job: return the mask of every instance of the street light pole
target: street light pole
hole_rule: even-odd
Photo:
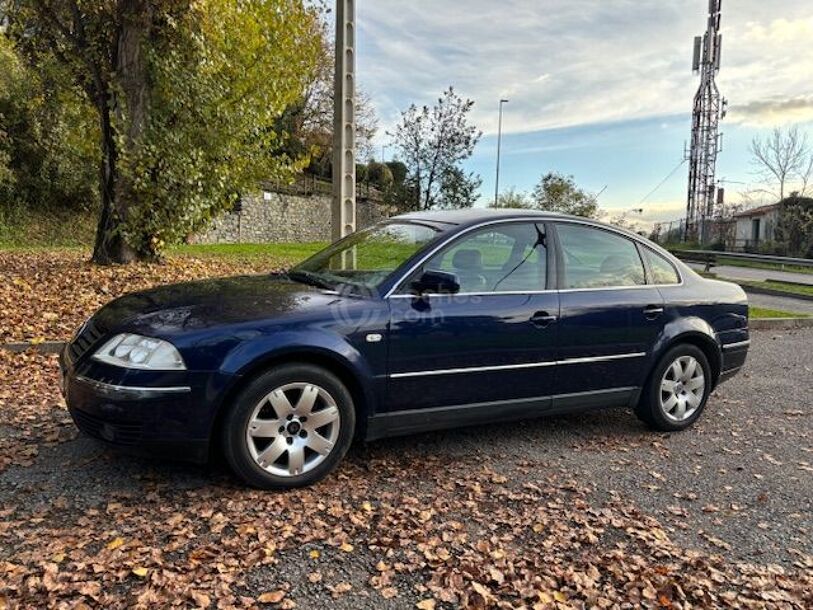
[[[502,129],[503,109],[503,105],[510,101],[507,99],[501,99],[499,105],[499,115],[498,132],[497,153],[496,175],[495,194],[495,200],[494,202],[495,208],[498,204],[500,189],[500,167],[501,147]]]

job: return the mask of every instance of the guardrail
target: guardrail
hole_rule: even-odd
[[[728,252],[724,251],[702,250],[673,250],[672,253],[682,260],[686,261],[703,263],[706,265],[705,270],[709,271],[713,266],[717,266],[717,262],[720,258],[778,264],[783,270],[786,265],[801,267],[813,267],[813,259],[785,257],[779,256]]]

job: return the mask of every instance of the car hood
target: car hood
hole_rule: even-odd
[[[157,336],[204,329],[216,326],[308,315],[348,298],[334,293],[292,281],[283,276],[264,275],[198,281],[164,286],[123,296],[104,307],[94,317],[94,322],[107,331],[123,329],[134,332],[144,332]]]

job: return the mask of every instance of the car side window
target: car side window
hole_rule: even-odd
[[[671,285],[680,283],[680,277],[673,264],[664,257],[649,248],[643,248],[648,261],[652,276],[651,283],[659,285]]]
[[[489,293],[512,292],[528,292],[544,290],[546,286],[547,262],[546,242],[543,228],[539,228],[533,223],[512,223],[499,225],[475,231],[457,240],[434,256],[423,266],[423,270],[439,270],[455,274],[461,287],[460,292],[480,292]]]
[[[579,289],[638,286],[646,284],[644,267],[637,248],[632,240],[605,230],[574,224],[558,224],[557,231],[563,257],[564,275],[562,289]]]

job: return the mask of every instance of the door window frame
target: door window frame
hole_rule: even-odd
[[[682,275],[674,264],[669,261],[677,273],[680,283],[660,285],[653,283],[651,270],[646,255],[643,249],[648,247],[639,240],[609,228],[587,222],[563,219],[550,222],[549,245],[552,241],[555,246],[556,256],[557,291],[561,293],[630,290],[642,289],[656,287],[674,287],[683,285],[684,281]],[[635,248],[644,271],[645,283],[640,285],[620,286],[605,286],[582,288],[570,288],[564,287],[563,283],[566,276],[564,252],[558,230],[560,225],[576,225],[589,229],[605,232],[632,243]]]
[[[552,225],[547,219],[519,218],[493,220],[471,226],[455,234],[448,239],[431,250],[404,274],[385,298],[421,298],[409,290],[410,282],[425,270],[425,266],[428,262],[469,236],[473,232],[486,231],[495,227],[507,224],[522,224],[535,226],[542,230],[546,238],[545,250],[546,254],[546,284],[544,288],[539,290],[517,291],[500,290],[496,291],[460,292],[454,294],[426,293],[422,297],[438,297],[453,298],[459,296],[485,296],[542,294],[556,292],[558,271],[557,260],[558,256],[555,251]]]

